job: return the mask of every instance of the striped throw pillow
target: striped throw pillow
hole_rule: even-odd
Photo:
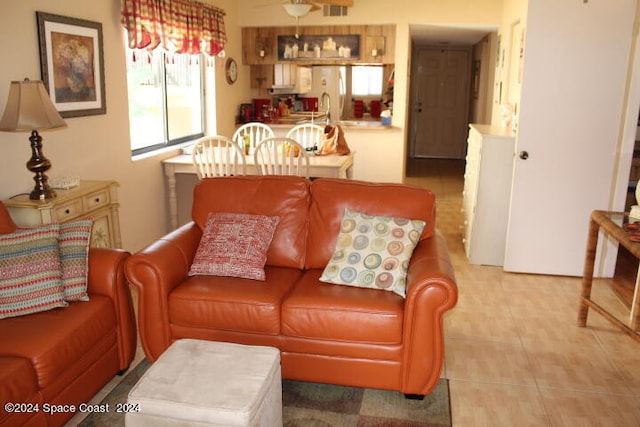
[[[92,218],[60,224],[59,244],[62,275],[62,283],[66,301],[88,301],[89,299],[87,292],[88,260],[89,246],[93,222]]]
[[[52,309],[65,306],[61,267],[58,242],[59,224],[50,224],[32,229],[22,229],[13,233],[0,235],[0,318],[13,317]]]

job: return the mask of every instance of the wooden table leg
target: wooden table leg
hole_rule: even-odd
[[[588,302],[590,300],[596,254],[599,230],[599,225],[591,218],[589,225],[588,238],[587,242],[581,293],[578,318],[577,325],[584,328],[586,325],[589,307]]]
[[[638,273],[635,284],[633,300],[632,301],[630,317],[630,327],[635,331],[640,331],[640,267]]]
[[[176,183],[175,170],[173,166],[165,164],[164,166],[165,170],[165,174],[167,178],[168,190],[168,199],[170,218],[171,230],[177,229],[178,223],[178,215],[177,198]]]

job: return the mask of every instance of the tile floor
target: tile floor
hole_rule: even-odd
[[[618,331],[596,313],[590,312],[587,328],[576,327],[580,278],[505,273],[500,267],[471,265],[467,262],[462,243],[460,210],[464,163],[459,161],[440,160],[427,162],[412,169],[412,176],[406,178],[406,183],[429,188],[437,195],[438,228],[446,235],[456,271],[459,290],[459,302],[455,309],[447,313],[445,321],[446,359],[442,376],[449,379],[453,426],[458,427],[523,427],[527,426],[578,427],[596,426],[611,427],[640,427],[640,343]],[[593,291],[594,298],[624,319],[626,307],[612,291],[608,280],[595,280]],[[94,398],[98,403],[119,382],[117,377]],[[78,416],[69,422],[69,426],[77,425],[82,418]],[[144,357],[139,350],[136,359]]]
[[[640,343],[620,332],[596,313],[590,311],[586,329],[576,326],[577,311],[581,278],[506,273],[497,267],[471,265],[467,262],[462,243],[461,194],[463,183],[463,162],[440,160],[426,163],[405,182],[433,189],[437,197],[437,226],[446,235],[456,270],[459,292],[459,305],[445,316],[446,360],[443,376],[449,379],[453,426],[590,426],[625,427],[640,426]],[[595,280],[593,291],[594,298],[625,320],[626,307],[612,291],[608,279]]]

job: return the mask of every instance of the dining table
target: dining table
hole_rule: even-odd
[[[172,229],[178,228],[178,204],[176,184],[176,174],[189,174],[196,175],[196,168],[192,160],[192,155],[187,153],[183,153],[162,161],[164,171],[167,182],[170,217],[170,221]],[[325,177],[334,178],[353,179],[354,151],[346,155],[309,155],[309,178],[321,178]],[[259,172],[255,164],[254,156],[248,154],[245,158],[247,175],[258,175]]]

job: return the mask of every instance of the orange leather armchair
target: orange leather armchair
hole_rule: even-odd
[[[128,280],[139,289],[139,330],[143,347],[148,358],[154,362],[176,339],[190,338],[272,346],[281,349],[282,374],[284,378],[400,391],[408,395],[425,396],[437,384],[444,358],[443,315],[457,303],[457,291],[454,272],[444,239],[435,226],[435,199],[431,191],[399,184],[379,184],[348,180],[322,179],[311,181],[297,177],[268,176],[206,178],[195,184],[192,221],[128,258],[125,268]],[[427,225],[409,263],[406,299],[392,292],[329,284],[318,280],[332,255],[345,208],[382,216],[392,216],[425,220]],[[232,212],[279,216],[280,220],[267,254],[265,282],[231,277],[209,276],[187,276],[210,212]]]
[[[0,408],[0,426],[44,425],[60,426],[73,416],[79,404],[89,402],[94,395],[119,372],[127,370],[135,354],[137,339],[134,314],[130,290],[124,275],[124,263],[130,254],[122,250],[90,248],[89,252],[88,301],[69,302],[69,306],[21,316],[0,319],[0,402],[22,404],[23,411],[6,412],[6,407]],[[16,228],[4,205],[0,202],[0,234],[12,233]]]

